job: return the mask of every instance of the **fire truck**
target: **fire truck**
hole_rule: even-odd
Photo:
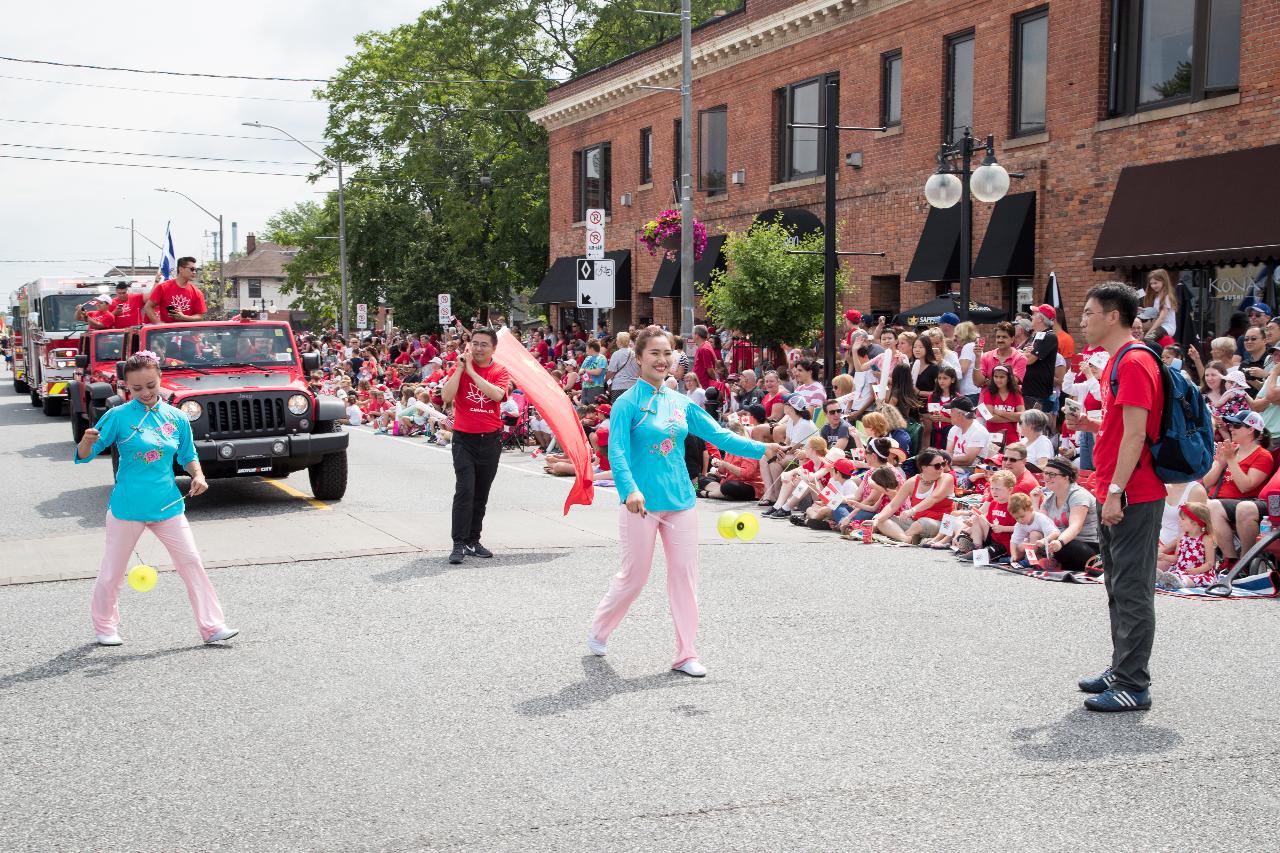
[[[69,385],[77,370],[75,359],[80,350],[80,340],[88,328],[86,321],[77,318],[77,309],[83,306],[94,309],[92,302],[99,300],[98,308],[106,307],[120,278],[65,278],[43,277],[23,285],[11,298],[14,304],[15,336],[15,392],[29,393],[32,406],[39,407],[49,416],[62,416]],[[146,277],[128,278],[132,291],[141,293],[150,280]]]

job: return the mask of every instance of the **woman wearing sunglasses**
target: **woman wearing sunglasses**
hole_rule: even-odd
[[[876,533],[883,535],[896,542],[907,542],[917,544],[924,539],[938,535],[942,518],[952,510],[955,478],[949,471],[950,459],[946,451],[926,447],[915,459],[919,473],[907,480],[890,503],[878,512],[872,522]]]

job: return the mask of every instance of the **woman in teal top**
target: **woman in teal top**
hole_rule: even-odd
[[[676,654],[672,669],[698,678],[707,672],[699,660],[695,646],[697,626],[698,530],[694,489],[684,462],[684,439],[691,433],[727,452],[756,459],[780,449],[777,444],[764,444],[730,433],[692,400],[664,386],[674,356],[669,334],[652,325],[639,333],[633,345],[640,370],[640,380],[614,402],[610,413],[609,458],[622,507],[619,520],[622,566],[598,607],[586,641],[592,654],[605,655],[606,643],[646,584],[652,565],[656,537],[660,531],[667,564],[668,597],[676,632]]]
[[[226,641],[239,632],[226,626],[220,604],[204,569],[184,512],[183,498],[174,478],[175,461],[190,473],[192,497],[209,489],[195,451],[189,420],[180,410],[160,400],[160,367],[156,354],[141,350],[126,361],[124,384],[132,398],[128,403],[109,409],[93,428],[87,429],[76,450],[74,461],[79,464],[87,463],[114,445],[120,461],[106,517],[106,548],[93,593],[91,612],[97,643],[107,646],[120,646],[118,599],[130,559],[143,530],[149,528],[165,546],[188,591],[200,634],[205,643]]]

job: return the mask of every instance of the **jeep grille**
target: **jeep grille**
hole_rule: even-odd
[[[215,399],[206,405],[210,437],[227,438],[239,436],[284,434],[287,430],[284,414],[284,397],[261,396],[250,399]]]

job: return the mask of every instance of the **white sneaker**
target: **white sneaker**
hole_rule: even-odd
[[[586,643],[591,653],[596,656],[605,656],[607,652],[607,648],[605,643],[598,640],[589,633],[586,638]]]
[[[678,666],[673,667],[673,671],[681,672],[695,678],[701,678],[707,676],[707,670],[705,666],[701,664],[699,660],[695,659],[689,659]]]
[[[239,630],[232,628],[223,628],[204,640],[205,643],[208,644],[226,641],[238,635]]]
[[[123,644],[123,641],[117,632],[110,634],[95,634],[97,644],[103,646],[119,646]]]

